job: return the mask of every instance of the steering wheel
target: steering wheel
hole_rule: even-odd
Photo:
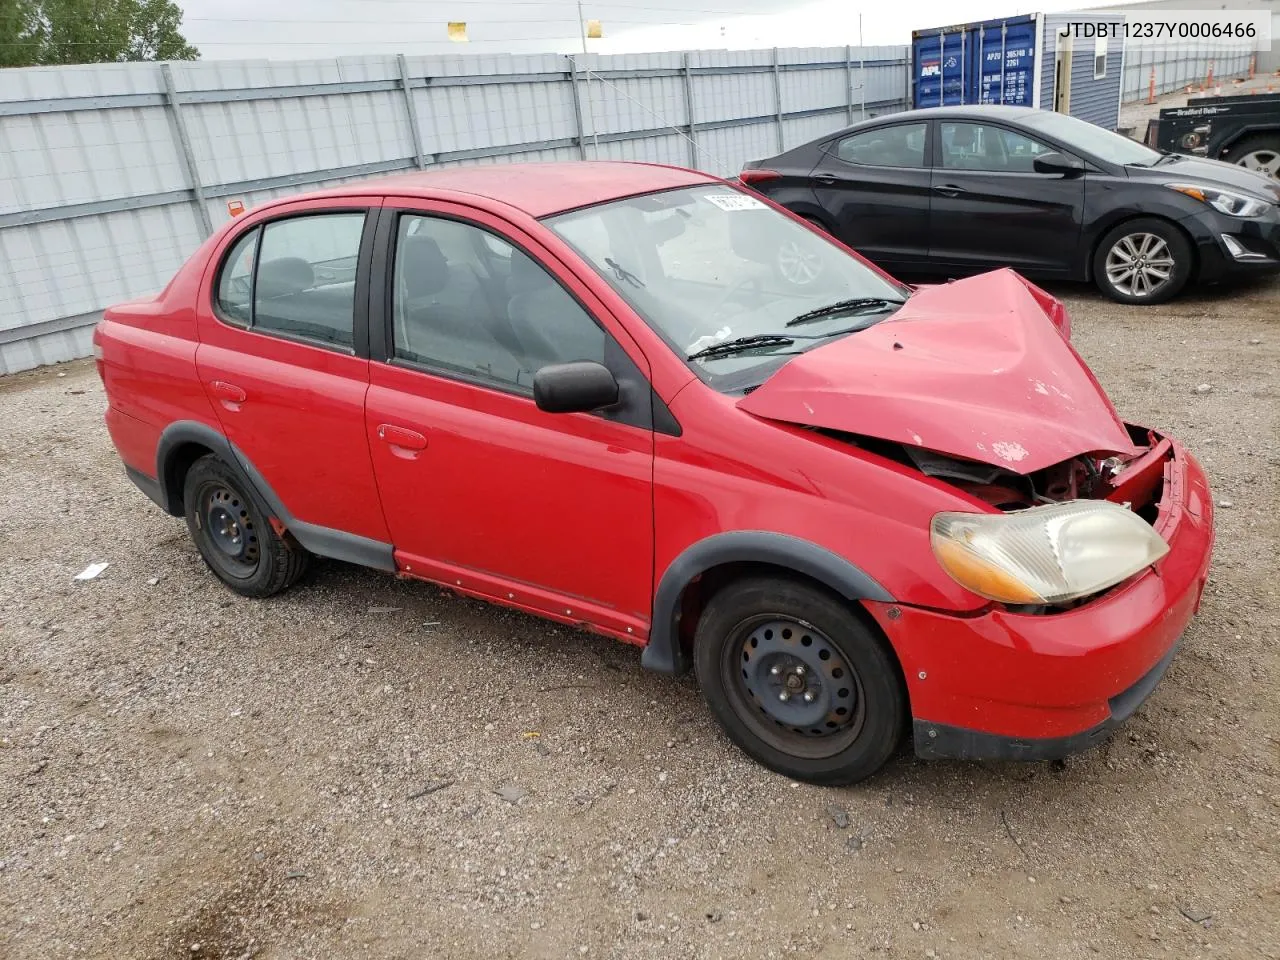
[[[720,321],[726,307],[733,298],[745,289],[750,288],[757,292],[761,291],[759,277],[753,275],[739,281],[731,287],[721,296],[710,310],[709,315],[713,329],[719,329]]]

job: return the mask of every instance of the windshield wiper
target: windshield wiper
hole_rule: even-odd
[[[870,298],[864,297],[843,300],[800,314],[786,323],[787,327],[803,324],[830,316],[853,311],[863,308],[901,306],[906,300],[887,298]]]
[[[610,258],[606,257],[603,262],[613,271],[617,280],[628,282],[637,287],[643,287],[646,285],[635,275]]]
[[[770,334],[766,333],[739,337],[713,344],[689,354],[686,359],[691,360],[699,358],[730,355],[759,347],[774,346],[787,346],[795,343],[795,338],[779,334]]]

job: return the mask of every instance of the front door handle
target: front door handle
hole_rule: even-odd
[[[964,188],[953,185],[938,185],[933,187],[934,192],[950,197],[954,197],[967,192]]]
[[[224,407],[231,411],[238,411],[247,398],[246,392],[239,386],[225,381],[217,380],[210,384],[211,390]]]
[[[391,446],[392,452],[397,455],[413,458],[417,452],[425,449],[427,445],[427,437],[416,431],[390,424],[383,423],[378,426],[377,431],[378,438]]]
[[[833,185],[839,182],[839,178],[830,174],[817,174],[812,178],[816,181],[825,185]]]

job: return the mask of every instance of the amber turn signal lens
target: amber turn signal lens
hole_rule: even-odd
[[[1042,604],[1044,599],[1012,575],[953,541],[934,539],[934,552],[946,572],[961,585],[983,597],[1011,604]]]

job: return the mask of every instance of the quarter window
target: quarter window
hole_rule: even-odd
[[[543,267],[502,238],[472,225],[436,217],[402,215],[398,224],[392,299],[394,357],[528,394],[535,374],[543,365],[580,360],[604,361],[605,333],[578,303]]]
[[[942,169],[1033,173],[1035,157],[1051,151],[1048,146],[1025,135],[1005,128],[982,124],[942,122],[940,126]]]
[[[898,167],[925,167],[925,146],[927,125],[923,122],[882,127],[858,133],[843,139],[836,146],[836,157],[846,162],[863,165]]]
[[[241,326],[246,326],[251,322],[252,274],[260,229],[255,228],[236,242],[223,265],[219,282],[217,304],[224,319]]]

